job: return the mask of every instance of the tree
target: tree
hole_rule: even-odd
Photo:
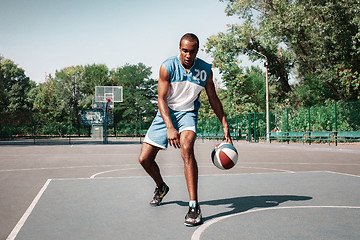
[[[229,26],[228,31],[209,38],[205,49],[214,55],[215,64],[223,74],[229,76],[226,81],[239,81],[238,77],[241,73],[238,58],[241,54],[247,54],[253,60],[267,57],[269,64],[269,72],[277,88],[276,100],[282,102],[290,95],[293,89],[289,83],[289,73],[295,66],[298,73],[297,77],[300,84],[295,87],[311,85],[315,76],[326,89],[321,93],[324,98],[318,101],[323,101],[330,98],[337,100],[353,100],[359,97],[359,88],[356,80],[340,81],[338,73],[345,69],[353,75],[360,72],[360,23],[359,19],[360,11],[360,5],[358,0],[329,0],[311,1],[293,0],[289,1],[277,0],[222,0],[228,3],[226,10],[227,15],[238,15],[244,22]],[[350,91],[343,95],[344,87]],[[345,85],[351,83],[350,88]],[[333,93],[328,96],[329,90]]]
[[[264,61],[267,59],[268,63],[269,74],[274,85],[277,86],[279,99],[282,100],[286,97],[286,94],[292,91],[292,89],[289,83],[289,75],[293,65],[294,57],[291,51],[281,47],[279,39],[270,37],[262,33],[256,25],[250,21],[244,23],[241,25],[231,25],[226,33],[220,33],[215,36],[211,36],[206,43],[206,51],[212,54],[214,61],[214,66],[218,67],[223,76],[224,83],[230,88],[239,85],[243,80],[244,69],[241,65],[240,56],[246,54],[250,60],[255,61],[261,59]]]
[[[151,121],[156,111],[157,89],[157,85],[155,80],[150,78],[151,73],[151,68],[146,67],[144,64],[140,63],[136,65],[125,64],[125,66],[117,68],[111,71],[111,77],[115,85],[123,86],[123,104],[117,104],[114,109],[117,126],[128,131],[135,131],[138,127],[139,116],[141,115],[142,121]]]
[[[39,84],[37,88],[37,92],[36,97],[34,101],[34,109],[38,110],[43,123],[55,122],[59,122],[64,121],[63,110],[65,108],[65,104],[62,104],[60,97],[58,93],[57,85],[55,79],[48,75],[44,83]]]
[[[93,65],[88,65],[84,66],[83,71],[82,78],[80,82],[80,92],[82,93],[83,97],[80,101],[80,106],[85,109],[87,108],[91,108],[92,99],[95,94],[95,87],[98,86],[111,86],[115,84],[116,84],[110,77],[109,70],[107,66],[103,64],[91,64]]]
[[[0,62],[0,112],[12,112],[29,111],[32,109],[31,102],[28,97],[29,90],[36,86],[34,82],[29,79],[25,74],[24,70],[12,61],[9,59],[1,59]]]
[[[66,122],[70,121],[76,124],[80,124],[80,117],[79,113],[81,109],[80,102],[84,100],[85,96],[80,92],[80,83],[81,85],[84,70],[84,66],[71,66],[55,72],[55,77],[47,76],[47,80],[43,83],[39,85],[38,93],[35,100],[34,107],[40,111],[45,122]]]

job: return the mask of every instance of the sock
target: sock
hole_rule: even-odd
[[[189,207],[194,208],[196,207],[197,202],[194,200],[190,200],[189,203]]]

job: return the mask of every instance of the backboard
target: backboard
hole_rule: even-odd
[[[96,86],[95,89],[95,102],[123,102],[123,91],[122,86]]]
[[[107,104],[108,104],[108,108],[111,109],[115,108],[114,107],[114,102],[110,101],[109,103],[107,102],[96,102],[95,99],[95,95],[92,99],[92,108],[95,109],[105,109]]]
[[[103,125],[105,120],[104,114],[103,110],[99,109],[90,109],[86,110],[82,110],[81,115],[81,121],[83,125]],[[114,121],[113,113],[111,110],[108,114],[107,121],[107,125],[113,125]]]

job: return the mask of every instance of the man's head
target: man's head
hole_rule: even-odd
[[[194,34],[190,33],[187,33],[181,38],[180,43],[179,50],[180,48],[180,61],[183,66],[187,69],[190,69],[194,63],[199,47],[199,41],[198,37]]]

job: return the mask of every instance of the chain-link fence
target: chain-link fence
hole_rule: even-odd
[[[270,132],[290,132],[353,131],[360,131],[360,101],[355,102],[343,103],[336,103],[319,106],[305,107],[301,107],[290,109],[282,109],[270,111],[269,115],[270,127]],[[67,139],[76,138],[93,138],[94,127],[69,122],[58,122],[42,123],[35,117],[33,113],[1,113],[0,130],[0,140],[9,140],[21,138],[34,139],[32,140],[50,138],[63,138]],[[263,112],[259,113],[253,113],[236,115],[227,117],[231,133],[234,140],[245,140],[251,142],[257,142],[264,138],[266,134],[266,114]],[[107,134],[110,138],[129,137],[143,137],[150,125],[152,120],[144,118],[140,115],[138,120],[117,122],[115,126],[108,126],[107,130]],[[217,118],[206,118],[200,114],[198,121],[198,134],[199,138],[220,139],[224,137],[222,126]]]
[[[360,131],[360,101],[355,102],[341,103],[336,103],[318,106],[306,107],[301,107],[290,109],[280,109],[269,112],[269,127],[271,132],[312,132],[331,131],[335,132],[340,131]],[[238,140],[244,139],[248,141],[253,141],[257,142],[265,137],[266,133],[266,113],[255,113],[243,114],[235,116],[229,116],[227,117],[233,139]],[[223,138],[223,133],[221,125],[217,118],[207,119],[200,115],[198,126],[199,137],[204,138]]]

